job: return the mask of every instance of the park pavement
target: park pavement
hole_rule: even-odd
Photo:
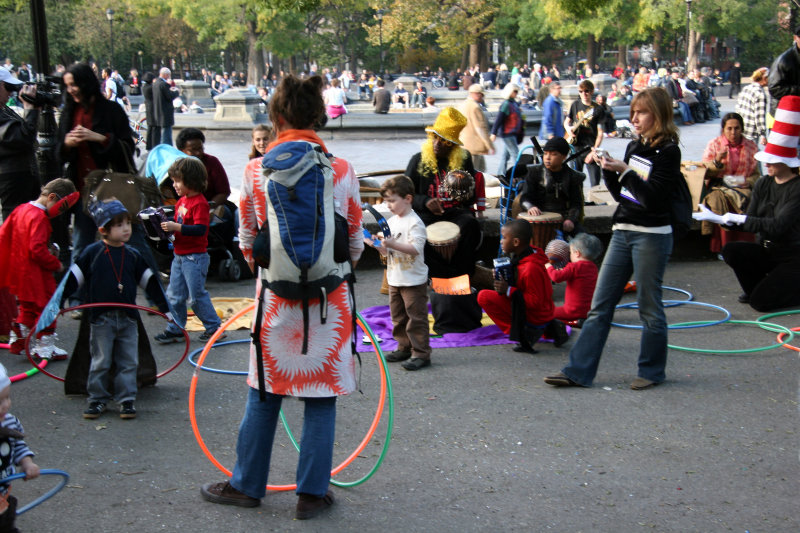
[[[537,355],[516,354],[507,346],[468,347],[434,350],[432,367],[414,373],[389,365],[394,394],[394,426],[384,462],[371,479],[354,488],[334,488],[339,503],[324,516],[308,523],[293,520],[294,494],[271,491],[258,509],[218,506],[200,500],[200,485],[225,478],[202,453],[191,431],[188,396],[194,369],[187,362],[138,395],[138,419],[121,421],[112,410],[96,421],[82,420],[83,398],[65,397],[61,383],[41,374],[12,385],[13,412],[21,418],[40,467],[64,469],[72,475],[67,489],[18,519],[21,531],[97,532],[220,531],[490,531],[638,532],[737,531],[793,532],[798,530],[798,353],[782,347],[744,355],[702,354],[670,350],[666,383],[648,391],[631,391],[628,386],[636,374],[638,331],[613,327],[592,389],[555,389],[543,383],[541,378],[562,368],[575,337],[561,348],[541,344]],[[228,469],[234,464],[237,427],[243,411],[246,388],[244,377],[203,372],[198,372],[196,398],[197,423],[208,447]],[[735,300],[739,293],[732,272],[720,261],[671,262],[664,284],[692,292],[696,301],[727,307],[736,320],[754,320],[760,314]],[[379,398],[375,354],[364,353],[360,393],[339,400],[335,463],[343,461],[365,436]],[[670,343],[717,350],[756,348],[774,343],[776,335],[747,323],[670,332]],[[353,464],[338,477],[344,481],[358,480],[375,464],[386,441],[386,416]],[[274,449],[271,483],[284,484],[293,481],[297,454],[280,428]],[[387,297],[379,294],[381,269],[358,269],[358,309],[387,304]],[[214,349],[205,363],[219,369],[244,370],[248,355],[243,343]],[[686,304],[668,309],[668,321],[717,320],[722,311]],[[222,282],[212,278],[208,284],[212,296],[252,297],[253,281]],[[53,479],[14,483],[13,492],[24,502],[42,493]],[[180,345],[154,346],[160,370],[179,358]],[[66,346],[73,341],[78,323],[63,317],[57,329]],[[299,433],[301,414],[299,402],[286,400],[285,407],[292,428]],[[19,356],[3,357],[10,373],[22,372],[30,366]],[[152,338],[164,325],[156,316],[143,317]],[[619,311],[618,321],[636,323],[634,311]],[[774,320],[791,328],[798,320],[791,315]],[[247,339],[247,331],[233,331],[227,340]],[[65,362],[47,367],[63,376]],[[668,290],[665,297],[686,298]],[[192,349],[200,346],[192,332]]]
[[[394,531],[723,532],[792,532],[800,530],[797,505],[800,489],[798,459],[798,353],[782,347],[739,355],[719,351],[758,348],[775,343],[775,334],[746,323],[670,331],[670,343],[718,351],[705,354],[670,349],[666,383],[648,391],[632,391],[639,331],[613,327],[592,389],[554,389],[541,380],[561,368],[578,331],[565,346],[540,345],[538,355],[516,354],[507,346],[467,347],[434,350],[432,367],[414,373],[390,364],[395,407],[391,440],[379,470],[364,483],[352,488],[333,488],[338,502],[326,515],[307,523],[293,520],[295,497],[292,492],[270,492],[258,509],[217,506],[200,500],[200,485],[225,478],[203,454],[192,432],[189,406],[190,384],[196,374],[196,422],[207,445],[227,469],[234,465],[237,428],[243,412],[246,386],[243,376],[197,372],[186,362],[138,395],[138,419],[121,421],[112,410],[94,422],[80,418],[86,399],[64,396],[61,383],[41,374],[12,385],[13,411],[22,421],[40,467],[63,469],[72,475],[67,489],[17,519],[21,531],[38,532]],[[729,309],[734,320],[753,321],[761,314],[736,301],[739,290],[731,270],[708,254],[705,261],[672,261],[666,270],[665,285],[692,292],[695,300]],[[380,396],[375,354],[362,353],[361,391],[339,401],[335,464],[348,457],[367,432]],[[387,414],[364,449],[336,479],[352,482],[369,472],[386,445]],[[297,454],[280,427],[274,448],[271,483],[285,484],[293,481]],[[378,294],[382,270],[362,267],[357,270],[357,308],[386,305],[388,297]],[[220,369],[245,370],[248,356],[246,344],[234,344],[212,350],[205,363]],[[669,322],[719,319],[723,311],[692,304],[668,309]],[[212,296],[253,297],[253,281],[224,282],[212,277],[207,284]],[[47,477],[29,482],[15,482],[12,491],[25,504],[56,481]],[[181,345],[153,345],[160,370],[166,369],[182,355]],[[59,321],[58,332],[65,346],[72,346],[78,323],[66,317]],[[302,414],[299,402],[287,400],[284,405],[291,428],[299,434]],[[5,355],[3,361],[12,375],[31,366],[20,356]],[[157,316],[142,317],[152,339],[165,325]],[[619,311],[619,322],[636,323],[635,311]],[[797,326],[796,315],[773,319],[789,327]],[[247,330],[230,332],[227,340],[247,339]],[[47,367],[63,377],[65,362]],[[685,295],[669,289],[664,296],[684,300]],[[201,347],[194,332],[190,349]],[[563,287],[555,287],[555,298],[563,297]]]

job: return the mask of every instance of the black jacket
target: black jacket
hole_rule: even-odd
[[[538,208],[542,211],[557,212],[574,223],[580,222],[584,201],[582,191],[585,175],[572,169],[565,165],[560,172],[554,174],[549,172],[541,165],[530,166],[525,179],[525,185],[520,195],[520,203],[527,212],[529,204]]]
[[[768,87],[771,98],[771,113],[774,114],[780,99],[784,96],[789,95],[800,96],[800,51],[794,43],[790,48],[776,58],[770,70],[768,81]]]
[[[153,101],[154,121],[155,125],[164,128],[174,126],[174,111],[173,100],[177,97],[177,93],[173,92],[168,84],[164,79],[159,77],[153,83]]]
[[[680,169],[681,157],[680,148],[673,142],[664,142],[657,146],[644,145],[639,141],[633,141],[627,147],[624,162],[629,163],[631,156],[636,155],[650,162],[652,167],[649,175],[645,181],[632,170],[626,172],[621,175],[616,172],[604,170],[604,180],[609,191],[619,204],[613,215],[612,223],[625,223],[647,227],[666,226],[671,225],[670,206],[679,180],[684,179]],[[637,199],[638,203],[621,196],[623,186]]]
[[[134,145],[132,134],[127,115],[121,106],[117,103],[100,97],[95,103],[91,130],[108,136],[108,142],[104,144],[95,142],[88,143],[92,159],[98,169],[105,169],[110,168],[119,172],[127,172],[135,168],[133,163],[132,156]],[[73,127],[73,116],[62,113],[59,125],[59,133],[57,147],[57,153],[62,164],[66,164],[65,177],[73,181],[77,187],[82,187],[82,177],[88,173],[77,168],[78,152],[77,148],[69,148],[64,143],[65,136]]]
[[[12,109],[4,105],[0,108],[0,177],[10,174],[25,173],[30,173],[38,176],[36,157],[37,126],[39,115],[39,111],[35,109],[24,111],[24,118],[20,116]]]

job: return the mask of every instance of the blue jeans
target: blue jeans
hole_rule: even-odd
[[[110,386],[113,382],[115,400],[119,403],[135,399],[137,391],[138,343],[138,328],[136,320],[130,317],[125,310],[108,310],[95,319],[90,326],[91,364],[87,381],[87,389],[89,396],[89,402],[99,401],[105,403],[111,400]],[[115,376],[110,374],[112,363],[115,367]]]
[[[165,126],[161,128],[161,138],[159,144],[167,144],[171,146],[173,145],[172,134],[172,126]]]
[[[594,379],[613,318],[615,309],[632,274],[637,284],[637,300],[640,319],[643,325],[638,363],[638,376],[658,383],[664,381],[667,356],[667,326],[662,303],[662,286],[663,276],[672,248],[672,235],[616,230],[613,234],[599,273],[590,311],[578,338],[569,354],[569,361],[562,371],[573,381],[583,386],[591,386]]]
[[[202,322],[207,332],[213,332],[218,329],[221,323],[205,286],[210,259],[208,253],[195,253],[197,254],[175,255],[171,267],[170,281],[167,291],[167,299],[172,310],[175,323],[168,324],[167,329],[170,333],[181,333],[179,327],[185,327],[187,312],[187,299],[195,314]]]
[[[502,175],[505,176],[510,159],[512,165],[516,162],[516,158],[518,154],[519,150],[516,138],[513,134],[510,136],[501,138],[503,142],[500,155],[500,161],[498,169],[498,175]]]
[[[237,443],[237,459],[230,483],[236,489],[253,498],[261,498],[265,496],[269,472],[272,447],[283,396],[267,392],[265,401],[260,401],[258,390],[250,387],[245,414],[241,422]],[[336,397],[305,398],[304,421],[296,476],[297,494],[306,494],[321,497],[327,493],[332,465],[336,409]]]
[[[682,121],[684,124],[690,122],[694,122],[689,105],[684,102],[680,101],[678,103],[680,112],[682,116]]]

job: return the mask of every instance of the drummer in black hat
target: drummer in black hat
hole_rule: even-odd
[[[545,212],[554,212],[563,216],[562,230],[565,236],[573,236],[584,231],[581,225],[584,201],[582,189],[585,175],[570,168],[565,162],[570,152],[569,144],[564,138],[555,137],[548,140],[543,149],[543,165],[534,165],[529,167],[521,193],[518,197],[521,211],[533,216],[538,216]]]

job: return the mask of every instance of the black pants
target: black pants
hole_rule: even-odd
[[[759,244],[744,242],[730,242],[723,248],[722,254],[725,261],[733,270],[745,294],[749,295],[751,308],[763,312],[800,305],[800,247],[776,247],[768,249]]]
[[[0,533],[18,533],[19,531],[15,526],[16,512],[18,503],[16,498],[9,494],[7,499],[8,503],[8,507],[4,513],[0,517]]]

